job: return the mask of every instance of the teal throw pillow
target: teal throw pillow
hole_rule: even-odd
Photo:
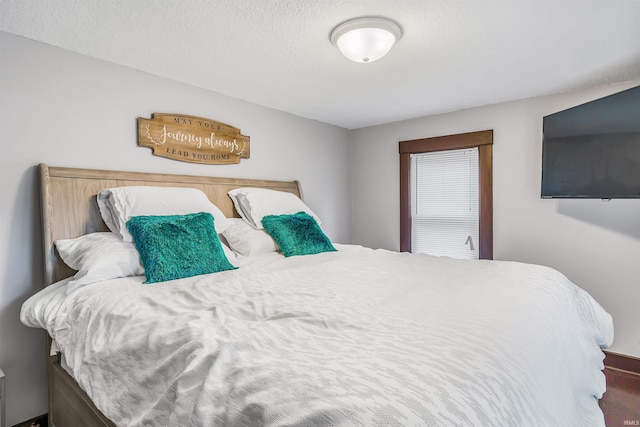
[[[153,283],[218,272],[237,268],[228,261],[225,255],[215,229],[213,216],[209,213],[203,212],[185,215],[153,216],[134,216],[127,221],[126,225],[133,238],[145,271],[146,283]]]
[[[277,215],[270,215],[263,217],[262,222],[263,227],[276,242],[285,256],[306,255],[332,251],[336,251],[330,240],[323,232],[313,217],[304,212],[299,212],[295,214]]]

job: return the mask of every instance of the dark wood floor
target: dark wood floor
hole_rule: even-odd
[[[640,375],[627,371],[609,367],[605,367],[605,373],[607,381],[607,390],[600,402],[600,406],[604,412],[606,427],[640,426]]]

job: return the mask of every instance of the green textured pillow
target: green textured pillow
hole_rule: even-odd
[[[146,283],[153,283],[218,272],[236,268],[227,260],[214,227],[214,219],[211,214],[202,212],[193,214],[161,216],[137,216],[130,218],[126,225],[133,238],[145,271]]]
[[[329,239],[323,232],[313,217],[304,212],[299,212],[295,214],[277,215],[270,215],[263,217],[262,222],[265,231],[267,231],[276,242],[286,257],[298,255],[304,255],[315,254],[323,252],[336,251]]]

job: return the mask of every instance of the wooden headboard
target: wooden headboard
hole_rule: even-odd
[[[228,217],[238,217],[227,191],[240,187],[255,187],[266,188],[293,193],[302,198],[302,192],[298,181],[278,181],[163,174],[52,167],[45,164],[39,164],[44,260],[44,281],[46,286],[76,273],[62,261],[55,248],[54,242],[59,239],[73,238],[92,232],[108,230],[101,217],[96,200],[97,194],[104,188],[131,186],[191,187],[202,190],[215,205]]]

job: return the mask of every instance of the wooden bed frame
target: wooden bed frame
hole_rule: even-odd
[[[247,179],[221,178],[202,176],[176,175],[53,167],[39,164],[44,263],[44,281],[45,287],[76,273],[61,260],[53,244],[57,239],[74,238],[88,233],[108,230],[101,217],[96,200],[97,193],[104,188],[132,186],[192,187],[204,191],[212,202],[228,217],[238,217],[231,200],[227,194],[229,190],[240,187],[258,187],[290,192],[302,198],[302,192],[298,181],[278,181]],[[49,408],[48,417],[49,425],[57,427],[96,426],[115,426],[95,406],[88,396],[62,367],[60,363],[60,354],[48,357]]]

